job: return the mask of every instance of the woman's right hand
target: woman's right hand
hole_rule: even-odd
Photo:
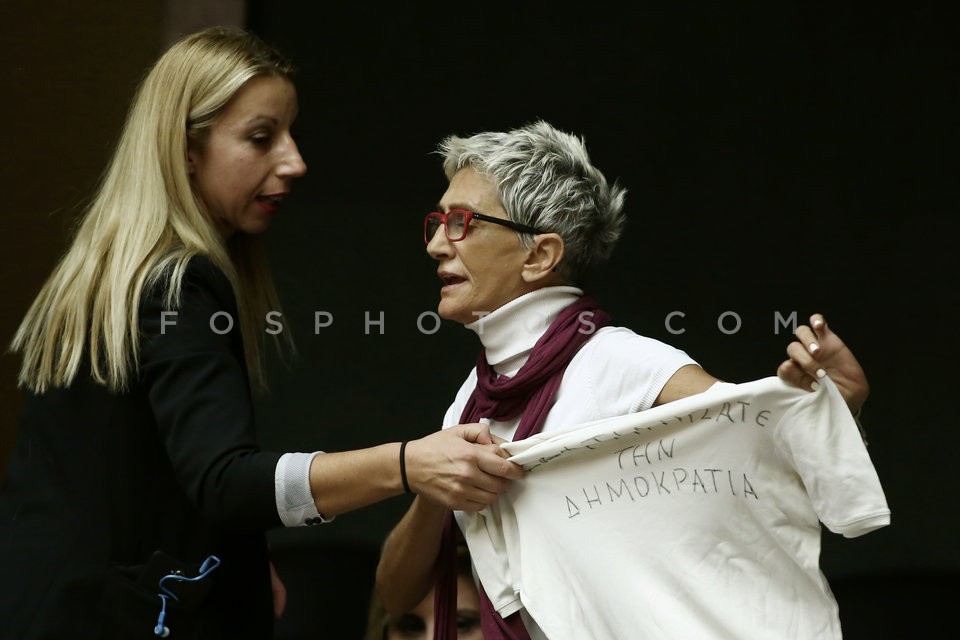
[[[523,476],[523,468],[507,460],[508,455],[498,445],[504,441],[490,433],[487,425],[475,423],[454,426],[409,442],[405,450],[407,479],[413,492],[435,502],[455,510],[478,511],[493,503],[512,481]]]

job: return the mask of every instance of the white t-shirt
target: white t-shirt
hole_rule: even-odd
[[[890,513],[879,481],[854,421],[833,382],[826,378],[817,392],[805,392],[773,377],[739,385],[721,384],[705,393],[635,414],[590,423],[564,432],[544,433],[505,446],[528,471],[492,507],[462,521],[477,573],[494,605],[505,615],[520,608],[540,626],[534,633],[555,640],[650,638],[820,639],[841,637],[837,604],[819,567],[820,521],[832,531],[851,538],[888,524]]]
[[[639,335],[623,327],[606,327],[596,331],[572,359],[564,373],[556,398],[541,432],[547,434],[589,421],[649,409],[668,380],[682,366],[696,364],[687,354],[665,343]],[[488,362],[499,375],[514,375],[526,361],[534,345],[557,315],[583,293],[579,288],[550,286],[519,297],[467,327],[478,334],[484,346]],[[474,367],[461,387],[444,417],[444,427],[458,424],[465,405],[476,385],[476,371]],[[491,432],[511,441],[519,422],[519,418],[506,422],[489,421]],[[534,622],[522,612],[530,636],[535,640],[545,637]],[[457,521],[465,530],[472,515],[456,511]],[[505,616],[519,609],[520,602],[500,612]]]

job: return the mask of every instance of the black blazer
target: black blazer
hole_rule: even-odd
[[[168,313],[160,286],[144,295],[140,309],[142,341],[139,372],[128,391],[114,394],[82,373],[70,388],[26,395],[17,438],[0,499],[0,638],[151,638],[161,607],[159,579],[178,566],[186,578],[196,576],[201,562],[213,554],[222,564],[200,582],[166,581],[183,592],[167,604],[166,623],[175,638],[272,637],[271,591],[264,530],[281,525],[274,497],[274,471],[280,455],[257,449],[253,412],[234,295],[226,277],[205,258],[194,258],[188,266],[177,316]],[[233,319],[232,331],[219,335],[229,323],[223,311]]]

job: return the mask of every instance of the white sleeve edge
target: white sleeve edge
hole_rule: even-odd
[[[275,494],[278,514],[285,527],[292,527],[331,522],[333,517],[327,518],[317,510],[313,498],[309,478],[310,466],[315,456],[325,452],[317,451],[312,453],[286,453],[281,456],[275,469]]]
[[[855,521],[835,526],[827,526],[830,530],[843,535],[846,538],[853,538],[861,536],[890,524],[890,510],[861,518]]]

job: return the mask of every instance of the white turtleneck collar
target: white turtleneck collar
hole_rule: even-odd
[[[583,290],[570,286],[553,286],[541,288],[523,295],[509,302],[498,309],[465,326],[478,334],[485,349],[487,361],[499,375],[513,375],[523,366],[536,343],[560,312],[583,295]]]

